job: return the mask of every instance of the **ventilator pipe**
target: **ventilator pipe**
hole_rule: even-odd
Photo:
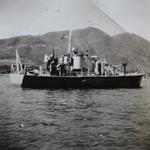
[[[124,72],[124,77],[126,75],[126,71],[127,63],[122,63],[123,68]]]

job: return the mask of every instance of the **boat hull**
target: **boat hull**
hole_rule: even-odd
[[[98,88],[103,89],[122,88],[140,88],[141,82],[143,76],[142,74],[140,75],[122,76],[108,76],[110,77],[99,76],[95,77],[91,76],[85,76],[80,77],[76,76],[40,76],[28,75],[24,75],[23,81],[22,82],[21,87],[26,88]]]

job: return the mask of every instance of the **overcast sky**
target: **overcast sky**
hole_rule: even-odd
[[[29,34],[33,34],[33,35],[46,33],[52,31],[69,29],[69,27],[74,28],[78,28],[82,27],[91,26],[97,27],[103,30],[109,34],[112,35],[124,32],[126,31],[135,33],[140,35],[149,40],[150,40],[150,12],[149,14],[150,8],[150,0],[0,0],[0,39],[15,36]]]
[[[150,40],[150,0],[94,0],[99,8],[101,9],[111,17],[117,22],[125,29],[129,32],[133,32],[138,34],[149,40]]]

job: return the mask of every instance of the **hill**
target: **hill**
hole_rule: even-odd
[[[144,39],[137,35],[133,34],[125,33],[114,36],[110,36],[104,32],[96,28],[89,27],[83,29],[73,30],[72,35],[71,47],[76,47],[83,51],[84,50],[89,50],[89,53],[93,55],[95,54],[102,58],[106,58],[109,62],[116,63],[121,63],[124,61],[130,62],[131,66],[137,67],[137,66],[141,69],[145,71],[150,72],[150,42]],[[6,39],[0,40],[0,65],[9,64],[14,61],[15,57],[15,49],[18,49],[21,59],[23,63],[27,63],[42,64],[43,62],[43,58],[44,54],[50,54],[54,46],[55,54],[59,56],[63,53],[67,53],[68,45],[68,39],[69,31],[62,31],[60,32],[51,32],[43,35],[37,36],[23,36]]]
[[[118,35],[117,35],[113,37],[118,43],[118,49],[121,50],[122,50],[122,57],[124,54],[124,58],[125,58],[130,62],[132,62],[132,64],[137,65],[139,69],[140,68],[145,71],[150,71],[150,42],[139,36],[135,34],[126,33]]]

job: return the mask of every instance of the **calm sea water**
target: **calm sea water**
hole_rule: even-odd
[[[97,90],[82,90],[77,89],[75,90],[41,90],[23,89],[19,87],[12,86],[9,82],[9,78],[6,76],[0,76],[0,150],[8,150],[6,149],[15,150],[149,150],[150,148],[150,81],[146,80],[143,84],[143,88],[138,89]],[[23,123],[23,127],[19,126]]]

